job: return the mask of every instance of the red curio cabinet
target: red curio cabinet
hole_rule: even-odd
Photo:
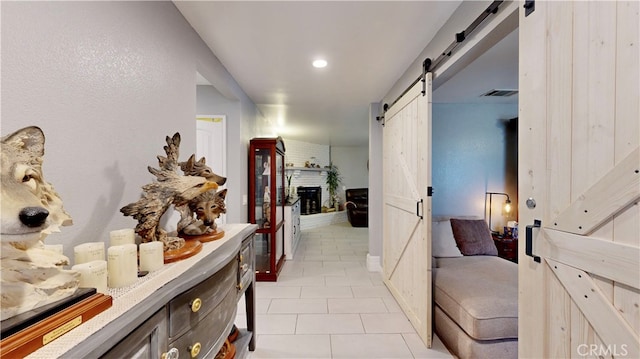
[[[285,183],[284,166],[285,146],[281,137],[275,138],[255,138],[250,141],[249,162],[249,222],[259,225],[255,237],[255,257],[256,281],[276,281],[285,259],[284,248],[284,193]]]

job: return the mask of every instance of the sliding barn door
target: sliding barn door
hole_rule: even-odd
[[[385,126],[383,132],[383,166],[384,170],[383,185],[383,274],[385,283],[407,316],[426,345],[430,348],[432,335],[431,250],[430,232],[431,222],[431,199],[428,195],[428,188],[431,184],[431,73],[425,79],[423,95],[423,82],[419,81],[395,104],[385,114]]]
[[[519,357],[527,358],[640,358],[640,205],[640,143],[639,2],[572,1],[552,2],[536,1],[534,11],[526,17],[523,8],[520,14],[520,109],[519,180],[520,246]],[[531,225],[539,219],[539,227],[530,227],[531,256],[526,256],[525,225]]]

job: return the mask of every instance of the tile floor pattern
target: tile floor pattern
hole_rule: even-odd
[[[248,355],[250,359],[276,358],[294,358],[298,359],[315,358],[453,358],[435,335],[433,348],[427,349],[382,281],[380,273],[369,272],[366,268],[366,256],[368,252],[368,228],[352,228],[347,222],[303,231],[301,241],[293,260],[287,261],[277,282],[257,282],[256,287],[256,350]],[[244,302],[240,301],[236,321],[239,327],[246,327],[246,318]]]

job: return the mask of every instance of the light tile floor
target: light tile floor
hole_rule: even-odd
[[[453,358],[435,334],[433,348],[427,349],[382,281],[380,273],[369,272],[366,268],[366,256],[368,252],[368,228],[353,228],[347,222],[303,231],[301,240],[293,260],[287,261],[277,282],[257,282],[256,287],[256,350],[248,355],[250,359],[274,358],[294,358],[298,359],[315,358]],[[239,327],[247,326],[244,302],[240,301],[236,321]]]

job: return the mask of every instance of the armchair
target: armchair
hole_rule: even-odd
[[[347,214],[348,220],[353,227],[368,227],[368,188],[358,188],[356,189],[348,189],[345,191],[346,201],[345,206],[347,210]]]

